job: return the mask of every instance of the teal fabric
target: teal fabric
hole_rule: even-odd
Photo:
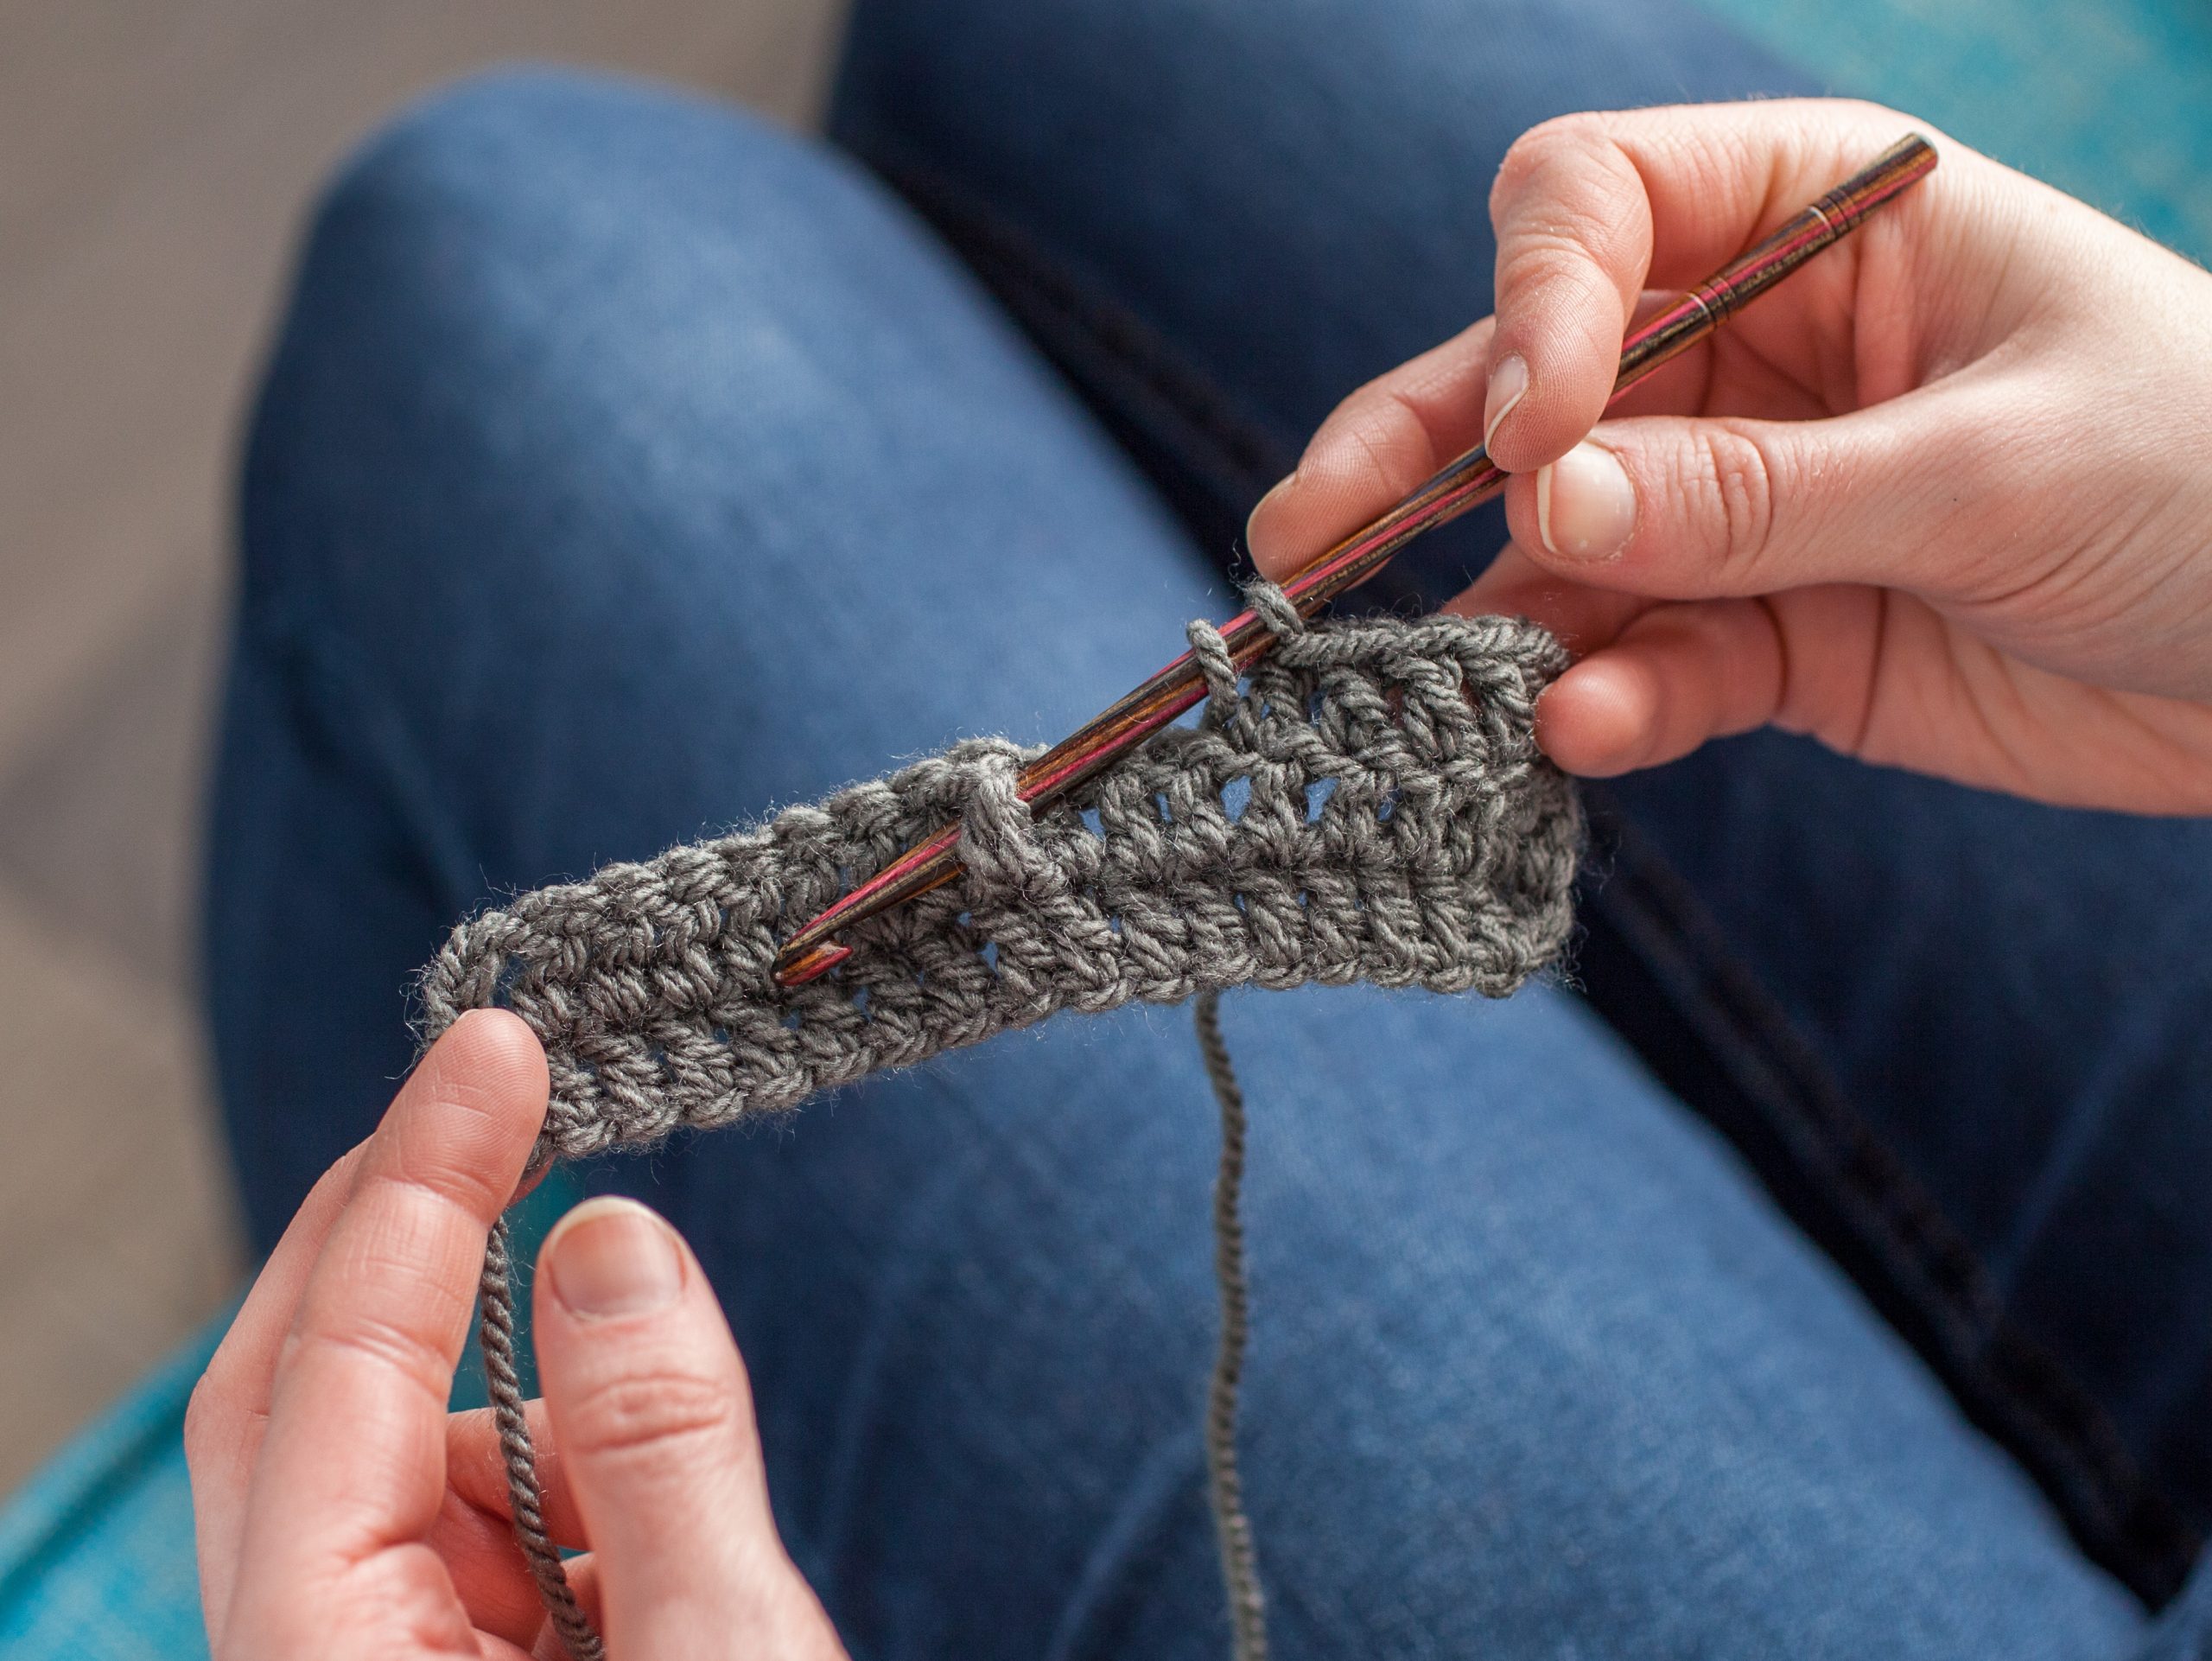
[[[2212,10],[2200,0],[1700,0],[1703,7],[1840,94],[1870,98],[1918,116],[1961,141],[2076,195],[2201,263],[2212,262]]]
[[[1961,139],[2066,188],[2197,259],[2212,258],[2212,15],[2196,0],[1705,0],[1726,21],[1821,77],[1834,92],[1872,97],[1920,115]],[[205,1655],[181,1435],[184,1407],[220,1327],[196,1340],[56,1457],[0,1511],[0,1653],[15,1661],[176,1661]],[[576,1193],[567,1182],[549,1183],[527,1206],[521,1260]],[[480,1403],[481,1383],[466,1365],[456,1381],[456,1404]]]
[[[189,1484],[181,1438],[188,1397],[232,1317],[228,1310],[51,1461],[0,1511],[0,1656],[11,1661],[198,1661],[207,1653],[199,1597]],[[557,1171],[519,1208],[515,1223],[518,1261],[529,1264],[551,1222],[582,1196],[573,1175]],[[472,1350],[456,1371],[452,1400],[457,1409],[483,1404],[485,1390]]]
[[[0,1654],[18,1661],[98,1657],[106,1661],[177,1661],[207,1653],[199,1606],[189,1492],[181,1447],[182,1418],[190,1391],[214,1346],[220,1327],[211,1327],[62,1451],[17,1494],[0,1520]]]

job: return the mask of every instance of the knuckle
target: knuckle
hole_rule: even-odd
[[[405,1197],[413,1204],[454,1211],[479,1226],[498,1213],[510,1198],[513,1183],[502,1156],[509,1138],[494,1113],[484,1107],[484,1091],[472,1085],[447,1089],[439,1098],[440,1104],[457,1111],[459,1121],[448,1134],[434,1141],[404,1141],[390,1149],[384,1165],[366,1179],[372,1183],[391,1183],[410,1193]]]
[[[702,1456],[729,1443],[741,1428],[741,1410],[736,1394],[727,1383],[672,1365],[600,1382],[582,1394],[562,1415],[561,1434],[564,1450],[575,1457],[607,1463],[688,1469]]]
[[[434,1161],[427,1167],[402,1153],[385,1168],[365,1173],[359,1188],[360,1197],[381,1202],[385,1213],[380,1234],[386,1231],[400,1239],[449,1226],[482,1227],[467,1197],[454,1192],[449,1172]]]
[[[1339,453],[1356,459],[1362,470],[1370,475],[1376,488],[1396,493],[1425,478],[1433,461],[1433,449],[1419,413],[1396,389],[1382,384],[1371,384],[1346,400],[1332,420],[1339,442]]]
[[[1765,446],[1751,435],[1727,427],[1712,427],[1700,432],[1685,480],[1686,509],[1694,522],[1708,525],[1718,537],[1718,574],[1725,577],[1747,577],[1764,566],[1773,535],[1777,464]]]
[[[1436,462],[1436,443],[1421,410],[1386,377],[1364,385],[1342,400],[1317,430],[1300,463],[1301,471],[1314,469],[1352,483],[1362,495],[1399,495],[1429,475]]]
[[[1587,303],[1600,302],[1608,312],[1618,306],[1613,288],[1589,241],[1573,226],[1556,225],[1526,229],[1502,248],[1497,268],[1497,287],[1501,295],[1516,293],[1525,297],[1544,290],[1548,300],[1559,302],[1578,315]]]
[[[1513,296],[1571,283],[1576,291],[1558,293],[1558,300],[1578,308],[1593,303],[1608,313],[1623,304],[1622,287],[1640,274],[1649,253],[1649,208],[1643,178],[1600,116],[1558,118],[1525,134],[1502,168],[1491,201],[1498,241],[1497,286],[1500,315],[1512,308]]]
[[[1604,143],[1601,118],[1592,112],[1580,111],[1553,117],[1524,130],[1507,150],[1493,183],[1491,202],[1494,213],[1504,209],[1556,168],[1586,154],[1593,144]]]
[[[295,1367],[308,1365],[315,1354],[326,1355],[338,1368],[388,1372],[423,1389],[443,1393],[452,1366],[439,1342],[407,1324],[373,1312],[348,1311],[342,1325],[311,1327],[300,1333],[289,1349],[285,1364]]]

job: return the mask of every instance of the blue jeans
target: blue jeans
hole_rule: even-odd
[[[244,575],[214,818],[207,965],[224,1101],[254,1234],[270,1240],[321,1167],[370,1127],[410,1059],[407,983],[456,918],[490,897],[656,851],[977,731],[1054,738],[1173,651],[1186,617],[1224,611],[1236,524],[1337,396],[1489,309],[1488,180],[1514,134],[1558,110],[1789,88],[1784,71],[1662,0],[862,0],[836,95],[833,150],[673,94],[546,73],[473,82],[403,116],[342,174],[317,219],[251,437],[243,498]],[[2180,1590],[2212,1516],[2212,829],[2045,809],[1855,766],[1767,735],[1722,744],[1599,796],[1601,840],[1573,979],[1499,1004],[1357,990],[1232,996],[1225,1017],[1254,1104],[1251,1211],[1257,1327],[1243,1453],[1278,1648],[1294,1656],[2103,1658],[2207,1655],[2212,1583]],[[785,1537],[858,1657],[1213,1657],[1225,1640],[1196,1419],[1215,1319],[1205,1214],[1215,1126],[1190,1032],[1160,1010],[1065,1021],[819,1101],[786,1127],[702,1138],[591,1174],[671,1214],[714,1272],[752,1370]],[[1433,601],[1459,585],[1503,532],[1467,521],[1408,554],[1385,599]]]

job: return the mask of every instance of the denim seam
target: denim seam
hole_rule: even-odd
[[[2136,1585],[2171,1590],[2185,1575],[2201,1545],[2171,1499],[2151,1484],[2105,1413],[2055,1358],[2010,1317],[1995,1282],[1929,1194],[1868,1125],[1789,1020],[1726,949],[1719,929],[1690,891],[1630,828],[1618,825],[1618,861],[1599,902],[1787,1149],[1789,1160],[1834,1201],[1884,1270],[1892,1289],[1924,1315],[1934,1335],[1937,1369],[2006,1413],[1993,1434],[2024,1454],[2077,1528],[2086,1530],[2110,1560],[2133,1567]]]

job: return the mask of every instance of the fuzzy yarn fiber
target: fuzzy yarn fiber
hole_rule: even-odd
[[[1212,628],[1192,626],[1213,694],[1198,725],[1168,729],[1064,799],[1035,811],[1015,796],[1016,773],[1035,753],[997,739],[978,739],[743,830],[525,894],[458,926],[421,986],[425,1044],[469,1008],[501,1004],[520,1015],[547,1046],[554,1098],[539,1157],[575,1157],[796,1106],[814,1093],[1071,1010],[1104,1012],[1132,1000],[1179,1002],[1204,989],[1360,982],[1503,996],[1558,955],[1568,937],[1581,822],[1570,785],[1535,749],[1532,704],[1566,659],[1548,633],[1516,619],[1438,617],[1302,624],[1283,603],[1277,645],[1240,685]],[[854,955],[830,976],[796,989],[777,985],[771,967],[783,938],[908,846],[957,818],[966,877],[849,932]]]

